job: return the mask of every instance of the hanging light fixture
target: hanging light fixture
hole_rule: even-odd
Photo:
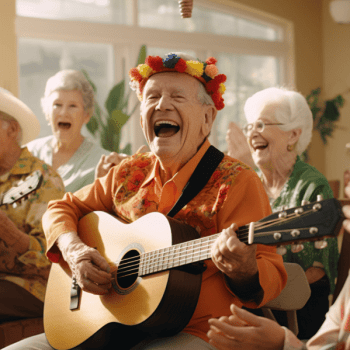
[[[193,0],[179,0],[178,3],[179,3],[180,11],[182,18],[190,18],[192,15],[193,4]]]
[[[350,0],[334,0],[330,2],[330,13],[335,22],[342,24],[350,23]]]

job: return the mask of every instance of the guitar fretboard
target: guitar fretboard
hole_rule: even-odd
[[[208,259],[211,257],[211,246],[219,235],[219,234],[213,235],[182,243],[161,249],[145,253],[142,254],[140,258],[139,276],[142,276],[155,273],[173,268]]]

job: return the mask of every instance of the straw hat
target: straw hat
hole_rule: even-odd
[[[22,144],[25,144],[35,139],[39,135],[40,129],[40,124],[37,118],[30,108],[17,98],[8,91],[0,87],[0,111],[4,112],[16,119],[20,125],[22,130],[23,135]]]

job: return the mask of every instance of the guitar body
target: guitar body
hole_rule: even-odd
[[[120,284],[116,278],[108,294],[101,296],[81,291],[79,295],[79,305],[75,310],[70,310],[71,300],[72,278],[67,264],[61,259],[60,264],[53,264],[51,270],[48,282],[44,310],[44,324],[46,336],[51,346],[56,349],[71,349],[80,345],[89,347],[89,340],[103,327],[113,325],[113,337],[118,340],[118,349],[128,349],[127,339],[123,338],[127,329],[131,329],[136,338],[137,333],[156,334],[168,336],[178,333],[187,325],[192,316],[197,304],[201,286],[201,274],[194,274],[182,269],[172,269],[141,277],[133,276],[128,277]],[[78,227],[79,236],[85,244],[98,250],[111,266],[111,271],[117,269],[120,262],[135,254],[162,249],[178,243],[195,239],[199,237],[197,231],[190,227],[175,220],[158,213],[151,213],[130,224],[124,224],[109,214],[102,212],[92,212],[80,220]]]

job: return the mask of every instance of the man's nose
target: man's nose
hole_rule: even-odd
[[[170,110],[174,107],[173,106],[171,102],[171,98],[167,96],[161,96],[161,97],[158,101],[156,108],[158,110],[162,110],[160,111],[166,110]]]

